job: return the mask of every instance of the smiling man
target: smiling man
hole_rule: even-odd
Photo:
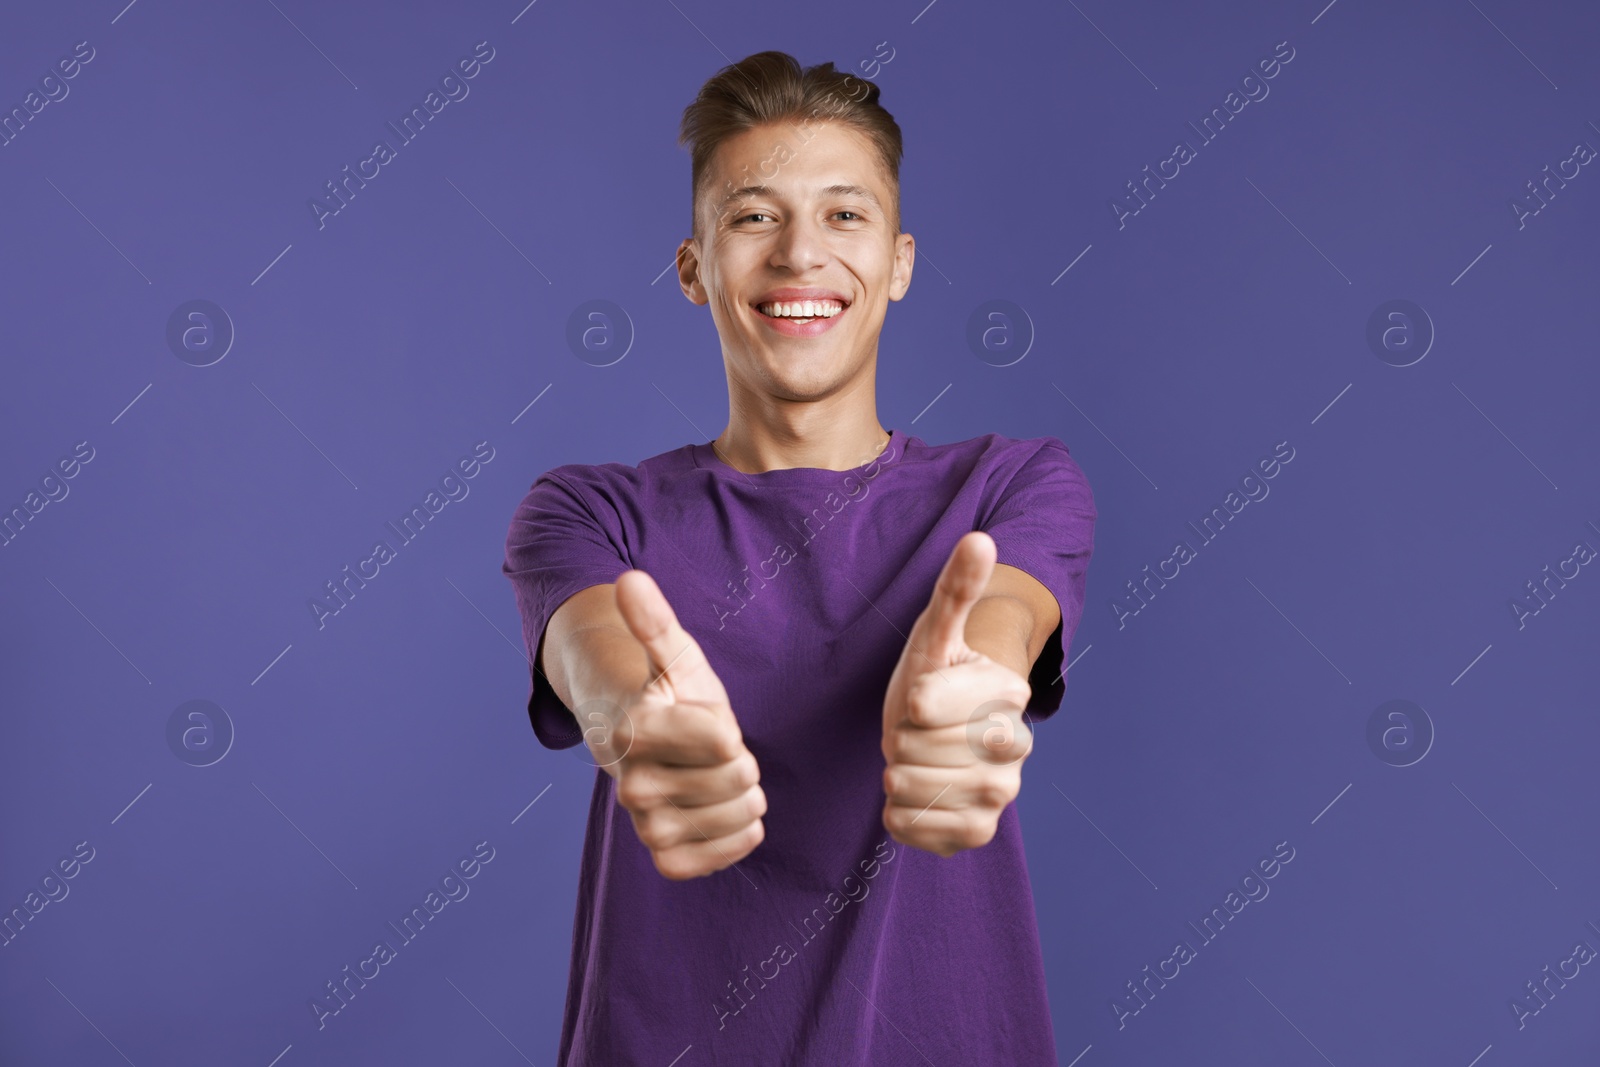
[[[532,671],[528,709],[538,741],[557,750],[584,743],[598,767],[585,837],[559,1064],[887,1065],[936,1063],[1056,1064],[1034,908],[1014,801],[1035,723],[1060,707],[1069,645],[1082,613],[1096,508],[1085,476],[1056,437],[1013,439],[996,433],[938,446],[879,424],[875,393],[879,339],[889,302],[903,299],[912,277],[916,242],[900,229],[900,131],[872,83],[766,51],[719,71],[684,112],[680,138],[692,148],[693,224],[676,260],[682,292],[712,313],[728,383],[730,418],[721,435],[640,461],[558,466],[536,479],[511,521],[503,570],[513,583]]]

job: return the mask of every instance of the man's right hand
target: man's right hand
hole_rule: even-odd
[[[630,813],[637,836],[650,851],[657,870],[670,880],[685,880],[719,871],[749,854],[765,838],[761,816],[768,810],[755,758],[746,747],[726,691],[696,641],[684,629],[654,580],[643,570],[629,570],[615,581],[616,605],[627,626],[646,652],[652,679],[626,699],[610,727],[585,734],[598,764],[616,780],[616,799]]]

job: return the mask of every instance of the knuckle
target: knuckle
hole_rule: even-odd
[[[987,844],[994,836],[996,825],[994,820],[980,816],[969,816],[962,821],[956,833],[956,839],[962,848],[976,848]]]
[[[646,802],[646,788],[636,771],[631,773],[625,773],[617,784],[616,797],[619,804],[631,812],[638,812],[644,809]]]
[[[902,727],[893,730],[888,739],[888,744],[892,760],[897,762],[908,760],[912,753],[914,746],[914,742],[912,734]]]
[[[984,808],[997,810],[1003,808],[1014,799],[1018,790],[1008,777],[987,776],[979,782],[975,790],[979,805]]]
[[[758,784],[760,780],[760,767],[753,754],[746,750],[740,758],[740,772],[739,783],[748,787],[752,787]]]
[[[693,861],[679,850],[653,851],[653,859],[658,872],[670,880],[679,881],[690,879],[704,873]]]
[[[746,800],[748,811],[752,818],[758,820],[765,815],[768,809],[768,802],[764,792],[759,786],[752,786]]]

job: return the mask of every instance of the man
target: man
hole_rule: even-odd
[[[765,51],[721,71],[685,112],[681,139],[693,145],[694,225],[678,252],[678,278],[688,300],[711,308],[729,384],[730,420],[721,435],[640,462],[558,466],[535,481],[511,522],[504,571],[513,582],[532,664],[529,712],[539,742],[555,749],[586,743],[598,767],[584,850],[559,1064],[1054,1065],[1056,1061],[1033,905],[1014,801],[1035,722],[1060,706],[1067,650],[1081,615],[1096,511],[1086,478],[1058,439],[992,435],[938,446],[878,424],[874,369],[885,312],[910,286],[915,241],[899,229],[900,132],[871,83]]]

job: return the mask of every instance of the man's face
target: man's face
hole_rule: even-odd
[[[679,250],[680,285],[692,303],[708,304],[721,340],[727,372],[748,389],[789,400],[816,399],[830,394],[872,368],[888,301],[902,299],[910,283],[915,243],[909,234],[896,234],[891,187],[866,136],[835,122],[802,128],[793,125],[756,127],[721,144],[713,157],[709,187],[697,203],[702,237],[685,239]],[[774,303],[795,305],[811,296],[813,316],[809,322],[771,315]]]

